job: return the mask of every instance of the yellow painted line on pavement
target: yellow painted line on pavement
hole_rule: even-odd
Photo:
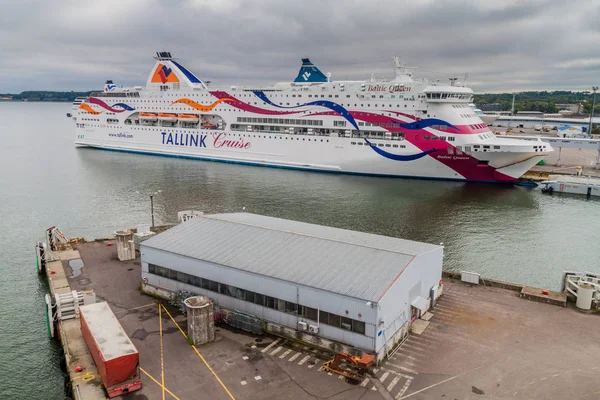
[[[159,303],[158,307],[159,311],[159,315],[160,337],[160,350],[161,370],[162,396],[162,400],[165,400],[165,396],[164,375],[164,367],[163,346],[163,337],[162,316],[162,307]]]
[[[205,359],[200,353],[196,347],[196,346],[192,344],[192,347],[196,353],[206,366],[211,372],[226,392],[232,400],[235,400],[234,396],[231,393]],[[188,336],[182,329],[169,312],[163,305],[162,308],[168,315],[178,328],[179,330],[186,339],[188,339]]]
[[[140,368],[141,372],[142,372],[147,376],[159,386],[163,388],[164,392],[165,391],[175,399],[177,400],[181,400],[178,397],[167,388],[162,385],[161,384],[161,383],[152,376],[141,367]]]

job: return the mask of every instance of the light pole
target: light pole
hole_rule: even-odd
[[[598,91],[598,86],[594,86],[592,87],[593,97],[593,101],[592,106],[589,123],[588,131],[588,135],[592,135],[592,128],[593,126],[592,121],[594,113],[595,101],[595,97],[597,89]]]
[[[149,195],[150,196],[151,208],[151,216],[152,228],[154,228],[155,224],[154,211],[153,200],[154,196],[155,196],[162,192],[162,190],[159,190]],[[139,190],[138,192],[137,190],[136,193],[140,194]]]

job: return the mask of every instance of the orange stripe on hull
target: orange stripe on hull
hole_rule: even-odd
[[[190,99],[186,98],[182,98],[173,102],[172,104],[185,104],[199,111],[204,112],[208,112],[215,108],[220,103],[228,101],[232,101],[232,99],[226,98],[219,99],[211,104],[206,106],[198,103]]]
[[[79,109],[81,109],[93,115],[98,115],[102,113],[102,111],[95,111],[89,104],[83,103],[81,105],[80,103]]]

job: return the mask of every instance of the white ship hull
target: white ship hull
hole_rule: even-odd
[[[224,90],[212,90],[168,55],[161,52],[145,88],[116,89],[111,80],[104,93],[94,94],[76,107],[76,145],[112,150],[316,171],[371,175],[493,182],[514,182],[553,149],[541,141],[522,141],[496,137],[478,117],[470,112],[468,104],[472,93],[470,89],[457,86],[437,86],[426,81],[414,81],[410,76],[397,72],[396,80],[380,83],[348,82],[330,82],[306,59],[295,82],[276,85],[265,89],[247,89],[234,87]],[[172,120],[149,120],[143,116],[156,113],[189,116]],[[309,82],[310,75],[320,75],[324,80]]]
[[[81,129],[75,144],[103,149],[123,151],[146,154],[192,158],[215,161],[232,162],[250,165],[354,174],[457,180],[488,181],[503,181],[491,175],[473,179],[462,175],[431,156],[405,162],[400,162],[382,157],[361,139],[338,137],[325,137],[299,134],[287,137],[277,134],[251,133],[204,130],[179,129],[172,131],[152,128],[127,129],[100,127],[96,128]],[[515,159],[514,155],[485,153],[490,163],[500,166],[508,165],[500,171],[516,180],[544,157],[538,153],[521,154]],[[421,150],[405,141],[393,141],[392,145],[401,143],[405,146],[404,153],[409,156]],[[226,139],[250,145],[244,148],[234,148],[221,145]],[[372,145],[390,144],[388,140],[367,139]],[[463,158],[467,156],[449,155],[444,151],[439,157]],[[477,168],[476,160],[472,168]]]

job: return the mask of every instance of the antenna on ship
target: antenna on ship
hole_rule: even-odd
[[[403,78],[405,76],[409,76],[407,77],[412,78],[414,68],[413,67],[409,67],[404,64],[399,56],[393,56],[392,58],[394,63],[395,73],[395,78],[399,80]]]

